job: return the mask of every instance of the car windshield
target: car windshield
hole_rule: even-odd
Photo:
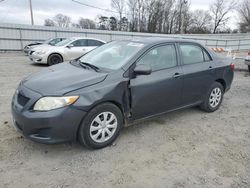
[[[52,46],[54,46],[58,43],[62,41],[63,40],[58,39],[60,38],[54,38],[56,39],[52,39],[48,44]]]
[[[101,46],[83,56],[78,60],[81,62],[90,64],[102,69],[116,70],[120,68],[130,59],[141,49],[143,48],[144,44],[136,42],[126,41],[114,41]]]
[[[54,45],[57,46],[63,46],[73,41],[72,39],[66,39],[62,41]]]

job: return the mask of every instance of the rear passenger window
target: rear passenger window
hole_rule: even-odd
[[[164,45],[166,46],[162,46],[156,47],[148,52],[145,56],[142,57],[137,64],[145,64],[149,65],[152,69],[152,71],[155,71],[170,68],[177,66],[177,60],[175,46],[173,45]]]
[[[180,47],[182,57],[183,61],[183,63],[187,65],[190,64],[199,63],[204,62],[204,56],[203,51],[199,46],[186,44],[181,44]]]
[[[87,41],[84,39],[80,39],[78,40],[77,40],[72,43],[74,45],[72,46],[78,47],[87,46]]]
[[[94,40],[88,40],[88,46],[100,46],[104,44],[100,41]]]

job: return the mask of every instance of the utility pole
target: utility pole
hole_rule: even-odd
[[[184,19],[183,6],[189,2],[186,0],[180,0],[180,18],[181,24],[180,33],[183,34],[184,34],[184,22],[185,20]]]
[[[31,25],[34,25],[33,13],[32,6],[32,2],[33,1],[29,0],[30,7],[31,21]]]

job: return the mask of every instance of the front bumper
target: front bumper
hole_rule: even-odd
[[[66,142],[71,141],[75,141],[77,136],[77,131],[80,124],[82,120],[87,113],[72,106],[70,106],[58,109],[45,112],[38,112],[32,111],[32,107],[37,100],[43,96],[22,86],[18,88],[18,93],[15,93],[12,102],[12,109],[13,121],[16,128],[21,133],[26,137],[34,141],[41,143],[52,144]],[[19,94],[30,100],[25,104],[18,99]]]
[[[37,52],[33,52],[31,55],[29,52],[29,58],[32,62],[37,63],[47,64],[47,60],[48,56],[46,54],[42,55],[39,55],[35,53]]]

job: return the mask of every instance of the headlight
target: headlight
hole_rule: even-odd
[[[38,100],[35,104],[33,110],[38,111],[47,111],[63,107],[70,105],[76,102],[79,97],[80,96],[67,96],[63,97],[44,97]]]
[[[37,56],[38,55],[42,55],[48,52],[46,51],[48,50],[43,50],[39,51],[36,51]]]

